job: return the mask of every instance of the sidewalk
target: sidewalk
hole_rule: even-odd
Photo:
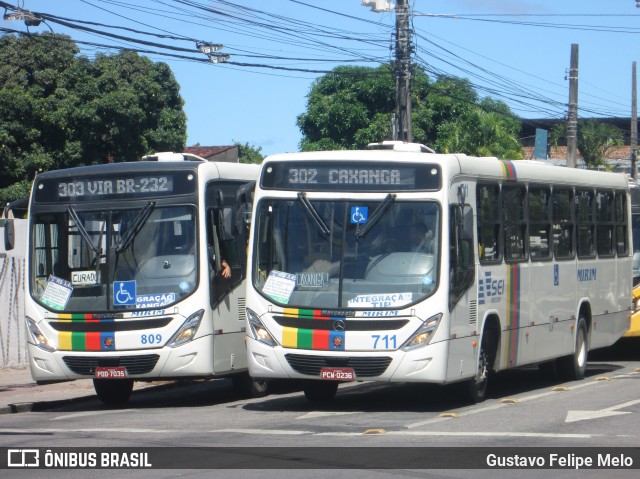
[[[92,379],[85,379],[38,386],[32,378],[28,367],[23,368],[0,368],[0,414],[6,414],[23,412],[40,411],[52,407],[57,404],[61,404],[82,398],[96,398]],[[134,387],[134,392],[139,389],[157,386],[168,383],[165,381],[160,382],[135,382]]]

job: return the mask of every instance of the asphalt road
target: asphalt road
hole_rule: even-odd
[[[191,449],[162,449],[164,455],[153,459],[166,469],[138,470],[30,470],[0,469],[0,477],[117,477],[284,477],[410,477],[445,478],[578,477],[637,478],[640,472],[640,341],[631,341],[590,355],[586,379],[569,383],[543,377],[536,368],[525,368],[502,373],[493,378],[487,400],[474,406],[460,401],[456,387],[439,387],[428,385],[355,383],[342,385],[334,401],[326,404],[309,403],[295,384],[275,383],[268,398],[248,399],[239,397],[228,380],[205,381],[163,391],[140,390],[124,408],[106,408],[96,399],[83,400],[45,411],[0,416],[0,448],[105,448],[124,447],[136,452],[151,447],[187,447]],[[569,465],[564,469],[517,468],[469,468],[491,455],[542,456],[548,465],[554,453],[557,461],[574,452],[591,457],[600,453],[610,460],[632,460],[631,468],[605,464],[606,469],[575,468],[576,455],[562,459]],[[261,469],[277,467],[274,457],[298,447],[299,457],[286,463],[286,469]],[[442,458],[447,468],[431,468]],[[366,469],[381,464],[387,469]],[[234,448],[215,450],[202,448]]]

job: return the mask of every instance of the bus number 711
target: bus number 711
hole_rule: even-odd
[[[396,349],[396,335],[386,335],[382,336],[378,335],[371,335],[374,342],[373,349]]]

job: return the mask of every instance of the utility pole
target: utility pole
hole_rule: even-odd
[[[390,12],[395,6],[396,14],[396,35],[395,50],[396,56],[394,68],[396,83],[395,87],[396,103],[396,110],[393,116],[391,127],[393,140],[409,142],[413,142],[412,119],[411,86],[412,68],[412,57],[413,49],[411,43],[410,18],[410,8],[407,0],[398,0],[395,5],[387,0],[361,0],[361,4],[370,8],[376,12]]]
[[[637,128],[638,124],[637,113],[637,91],[636,68],[636,64],[635,60],[632,64],[632,107],[631,130],[631,136],[630,140],[631,150],[631,175],[634,180],[637,180],[637,149],[638,133]]]
[[[396,106],[394,136],[394,140],[409,142],[413,142],[412,121],[411,86],[412,66],[411,57],[413,50],[411,45],[410,22],[410,12],[408,0],[398,0],[396,6],[396,59],[395,63],[396,85]]]
[[[577,122],[578,98],[578,62],[579,44],[571,44],[571,53],[569,77],[570,84],[568,117],[566,130],[567,142],[567,150],[566,167],[576,168],[577,134],[578,127]]]

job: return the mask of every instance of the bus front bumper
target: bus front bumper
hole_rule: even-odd
[[[46,352],[31,343],[27,344],[30,368],[33,379],[37,382],[47,382],[94,378],[95,365],[125,365],[127,369],[127,377],[135,379],[152,379],[209,376],[213,375],[213,364],[211,348],[206,346],[211,343],[211,338],[206,336],[194,340],[177,348],[164,348],[132,351],[97,352],[89,351],[64,351]]]
[[[447,342],[440,342],[410,351],[394,350],[354,352],[348,351],[343,352],[293,349],[283,348],[279,346],[272,347],[249,337],[247,341],[249,374],[253,377],[264,379],[323,379],[319,370],[325,367],[354,368],[355,381],[407,382],[422,382],[441,383],[446,382],[446,370]],[[388,359],[388,366],[384,366]]]

